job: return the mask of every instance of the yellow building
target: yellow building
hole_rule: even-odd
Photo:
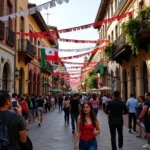
[[[145,18],[143,16],[140,22],[140,30],[138,39],[139,43],[138,51],[139,51],[138,55],[133,55],[131,49],[131,45],[127,44],[126,39],[123,35],[122,32],[122,24],[137,17],[137,11],[144,8],[145,6],[149,6],[150,5],[150,1],[148,0],[119,0],[121,1],[115,0],[102,0],[97,14],[96,21],[96,22],[99,21],[117,16],[117,15],[124,14],[128,12],[133,11],[133,14],[122,19],[118,20],[116,20],[110,23],[106,23],[98,27],[97,27],[99,31],[100,39],[110,39],[115,45],[112,52],[114,62],[109,62],[107,71],[110,75],[110,69],[112,72],[112,76],[115,80],[115,89],[120,90],[123,100],[127,100],[129,97],[131,92],[132,93],[137,97],[149,91],[150,91],[150,79],[149,75],[150,69],[150,62],[149,33],[150,29],[149,24],[149,17]]]
[[[24,36],[20,35],[17,35],[16,40],[16,47],[17,51],[16,58],[16,66],[19,71],[19,76],[17,81],[16,82],[16,89],[17,93],[22,94],[26,93],[30,95],[33,93],[33,94],[37,95],[44,94],[48,94],[49,92],[49,85],[51,81],[53,69],[52,65],[48,62],[47,61],[47,66],[44,70],[40,68],[40,63],[41,53],[39,48],[35,47],[35,45],[46,47],[50,47],[55,44],[55,42],[47,39],[42,39],[38,37]],[[25,17],[17,17],[16,22],[16,32],[34,33],[35,32],[45,32],[49,31],[49,29],[40,13],[41,12],[36,11],[36,13]],[[34,4],[30,4],[29,5],[28,0],[17,0],[16,3],[16,12],[17,12],[31,8],[37,6]]]

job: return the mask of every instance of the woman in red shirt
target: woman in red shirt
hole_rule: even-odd
[[[77,125],[77,129],[75,139],[74,150],[77,150],[78,148],[78,139],[79,141],[79,150],[97,150],[97,144],[96,137],[99,133],[100,135],[100,129],[98,120],[95,115],[91,104],[90,102],[84,102],[82,106],[81,113],[79,117],[78,116]]]

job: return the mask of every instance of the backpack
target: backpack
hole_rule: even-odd
[[[30,99],[29,105],[31,109],[33,108],[33,104],[31,100]]]
[[[11,145],[9,138],[10,140],[8,130],[8,126],[11,121],[12,119],[13,121],[13,119],[16,114],[17,113],[10,113],[8,113],[12,115],[10,115],[6,117],[7,116],[3,116],[1,117],[0,115],[0,150],[13,150],[13,148],[12,143]]]
[[[20,105],[22,109],[22,113],[27,113],[28,111],[28,109],[26,105],[26,102],[20,102]]]

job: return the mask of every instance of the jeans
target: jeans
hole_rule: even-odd
[[[95,115],[96,117],[98,113],[98,108],[93,108]]]
[[[136,128],[136,114],[134,113],[129,113],[129,129],[132,129],[132,118],[133,120],[133,129],[135,132]]]
[[[72,130],[75,131],[75,123],[77,123],[77,120],[79,113],[71,113],[71,118]]]
[[[111,136],[111,140],[112,150],[117,150],[116,141],[116,130],[117,128],[118,136],[118,144],[119,148],[122,148],[123,146],[123,125],[119,125],[109,124],[110,132]]]
[[[80,140],[79,143],[79,150],[97,150],[97,143],[96,139],[92,139],[94,140],[86,141]]]
[[[62,103],[59,103],[59,112],[62,111]]]
[[[69,123],[69,108],[64,108],[64,112],[65,114],[64,116],[65,124],[66,122]]]

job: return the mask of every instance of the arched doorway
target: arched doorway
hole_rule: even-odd
[[[29,79],[28,84],[28,94],[31,95],[33,91],[32,90],[32,71],[30,69],[29,74],[28,78],[29,76],[28,81]]]
[[[124,91],[123,95],[124,101],[127,101],[128,97],[128,90],[127,77],[127,72],[128,71],[124,70],[123,75],[123,93]]]
[[[41,94],[40,89],[41,85],[40,84],[40,75],[38,73],[37,82],[37,94],[40,95]]]
[[[131,87],[131,91],[134,95],[136,98],[136,70],[134,66],[133,65],[131,72],[131,83],[132,83]]]
[[[116,77],[115,81],[116,85],[116,90],[120,91],[120,81],[119,68],[117,68],[116,71]]]
[[[3,70],[3,72],[2,79],[3,77],[2,88],[4,90],[10,90],[10,80],[9,82],[10,78],[10,67],[8,63],[5,63]]]
[[[146,62],[144,62],[143,67],[143,95],[148,92],[148,71]]]
[[[37,89],[36,76],[36,74],[34,72],[33,79],[33,88],[34,86],[33,90],[33,94],[35,94],[36,96],[37,92],[36,94]]]
[[[26,93],[23,93],[23,89],[24,83],[23,85],[24,77],[24,72],[23,68],[20,69],[19,78],[19,94],[21,95]]]

